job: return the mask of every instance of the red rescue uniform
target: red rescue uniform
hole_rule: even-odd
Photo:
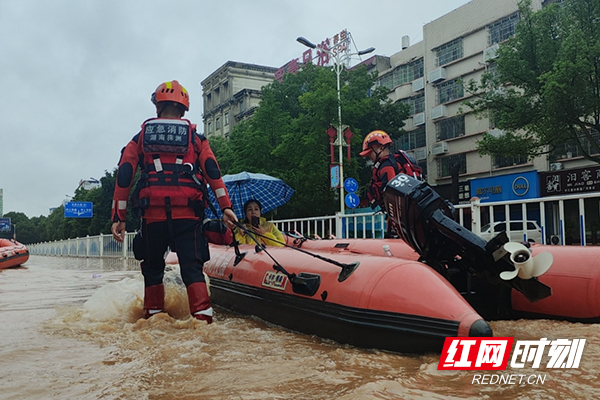
[[[131,201],[142,212],[142,226],[133,243],[134,255],[140,260],[145,284],[144,306],[146,317],[164,310],[164,255],[169,247],[178,254],[182,279],[187,288],[190,312],[196,318],[212,322],[212,310],[202,269],[204,263],[210,259],[208,243],[202,232],[202,226],[206,201],[206,181],[211,186],[221,209],[231,208],[231,203],[216,159],[205,137],[196,133],[193,125],[186,119],[153,118],[143,122],[141,131],[123,149],[119,163],[111,215],[113,222],[125,221],[129,195],[137,169],[141,167],[141,176]]]
[[[373,167],[371,183],[367,195],[371,206],[374,210],[378,206],[385,210],[383,202],[383,191],[390,180],[400,173],[405,173],[405,169],[397,163],[395,159],[390,159],[394,157],[391,153],[389,156],[385,156],[375,163]]]
[[[188,120],[182,119],[164,119],[154,118],[144,122],[141,132],[132,138],[122,151],[112,205],[112,222],[125,221],[129,195],[138,166],[142,168],[142,182],[139,194],[139,205],[143,210],[143,217],[147,222],[166,221],[170,204],[171,219],[198,219],[202,217],[198,211],[199,206],[203,212],[203,201],[209,201],[203,198],[203,192],[186,171],[190,171],[190,165],[203,171],[203,175],[195,174],[199,180],[206,179],[214,192],[221,209],[232,207],[215,157],[205,137],[197,134]]]

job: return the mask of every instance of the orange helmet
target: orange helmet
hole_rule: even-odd
[[[169,101],[178,103],[183,105],[186,111],[189,111],[189,96],[187,90],[176,80],[165,82],[160,84],[152,95],[151,98],[152,103],[156,105],[157,103],[165,101]]]
[[[363,141],[363,151],[359,153],[361,157],[367,156],[372,150],[372,145],[376,143],[382,146],[387,145],[391,145],[392,141],[389,135],[385,131],[381,130],[375,130],[366,135]]]

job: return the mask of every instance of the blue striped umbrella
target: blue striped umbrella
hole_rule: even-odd
[[[223,181],[227,188],[236,216],[240,219],[246,217],[243,208],[245,202],[251,199],[258,200],[262,206],[262,214],[270,211],[288,202],[295,191],[280,179],[265,174],[244,172],[231,175],[223,175]],[[209,197],[218,214],[218,218],[222,218],[222,214],[215,196],[212,190],[209,190]],[[208,218],[215,218],[210,208],[206,208],[206,214]]]

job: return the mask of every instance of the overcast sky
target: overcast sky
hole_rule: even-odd
[[[344,0],[263,1],[239,0],[220,1],[142,0],[1,0],[0,5],[0,187],[4,193],[4,212],[23,212],[29,217],[44,215],[74,193],[81,179],[100,178],[115,168],[122,148],[138,131],[140,124],[155,113],[149,96],[160,82],[176,79],[190,92],[191,108],[186,117],[202,126],[202,92],[200,82],[229,60],[275,67],[280,67],[293,58],[301,57],[305,47],[295,41],[299,35],[317,43],[347,28],[359,50],[375,46],[375,54],[390,56],[401,50],[401,36],[408,35],[412,44],[422,40],[422,26],[469,2],[465,0]]]

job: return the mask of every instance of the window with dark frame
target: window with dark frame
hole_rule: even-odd
[[[442,82],[442,83],[436,86],[438,90],[437,92],[438,96],[438,100],[437,104],[442,104],[464,97],[464,90],[462,80],[462,78],[456,78],[451,80]]]
[[[436,54],[436,67],[442,66],[463,57],[463,47],[462,38],[458,38],[439,47],[433,50]]]
[[[419,126],[418,128],[411,131],[406,132],[398,139],[394,141],[394,145],[393,151],[400,149],[407,151],[426,146],[426,132],[424,126]]]
[[[526,156],[493,156],[493,162],[494,168],[501,168],[506,167],[526,164],[528,160]]]
[[[454,164],[459,164],[459,174],[463,174],[467,172],[466,163],[466,153],[462,153],[460,154],[456,154],[443,157],[437,159],[438,173],[438,177],[446,177],[451,176],[451,169]]]
[[[400,65],[384,75],[380,76],[377,80],[378,86],[383,86],[391,90],[395,87],[402,84],[414,81],[414,80],[424,76],[423,58],[418,58],[420,59],[404,64]]]
[[[508,16],[500,19],[487,26],[488,36],[488,46],[498,43],[500,43],[506,40],[515,34],[517,25],[520,18],[520,12],[516,12]]]
[[[436,129],[436,137],[437,141],[441,141],[462,136],[465,135],[465,115],[460,115],[455,117],[446,119],[440,121],[435,123]]]
[[[550,154],[550,158],[553,160],[584,156],[583,154],[579,149],[574,139],[569,139],[557,145],[554,149]],[[585,151],[592,155],[597,155],[598,153],[593,145],[588,138],[582,135],[580,141]],[[595,146],[600,146],[600,133],[595,131],[591,135],[592,141],[597,145]]]

